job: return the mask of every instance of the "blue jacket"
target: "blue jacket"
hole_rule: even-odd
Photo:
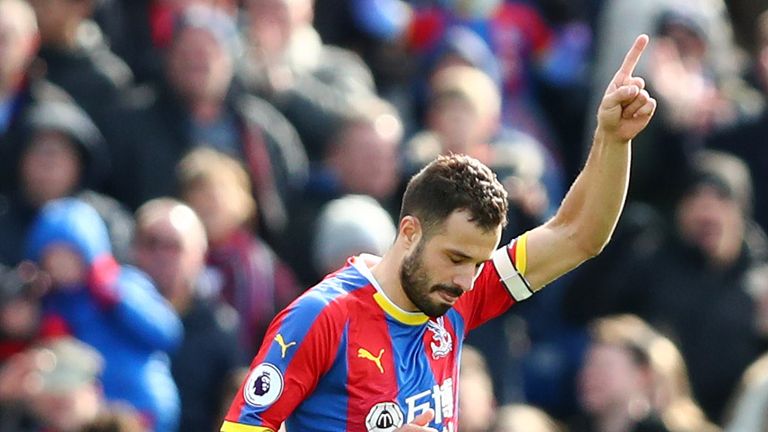
[[[44,299],[44,313],[62,318],[73,335],[96,348],[105,357],[105,368],[102,379],[106,398],[111,401],[125,400],[143,413],[152,417],[156,432],[170,432],[176,430],[179,412],[178,391],[171,376],[168,354],[176,349],[182,338],[182,324],[173,309],[157,291],[149,278],[135,268],[118,265],[111,256],[109,239],[104,224],[94,209],[80,200],[69,198],[55,201],[45,206],[31,228],[28,237],[26,254],[28,258],[39,263],[46,248],[54,243],[68,245],[81,255],[89,267],[89,278],[79,286],[54,288]]]

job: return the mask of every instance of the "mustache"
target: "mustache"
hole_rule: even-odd
[[[443,284],[439,284],[433,286],[430,291],[434,292],[435,291],[443,291],[453,296],[458,297],[464,294],[464,290],[459,287],[455,285]]]

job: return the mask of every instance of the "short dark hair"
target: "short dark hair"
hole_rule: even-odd
[[[474,158],[464,155],[452,154],[445,156],[440,156],[411,178],[404,193],[400,216],[400,220],[409,215],[417,217],[421,223],[426,234],[431,234],[437,228],[456,210],[469,210],[471,220],[484,230],[491,230],[499,226],[505,226],[507,221],[507,193],[493,172],[486,166]]]

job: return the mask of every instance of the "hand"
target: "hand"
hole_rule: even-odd
[[[623,142],[631,140],[647,126],[656,109],[656,102],[645,89],[645,81],[640,77],[633,77],[632,75],[642,53],[650,41],[647,35],[642,35],[637,38],[625,57],[623,63],[612,79],[607,88],[598,110],[598,132],[602,132],[608,138]]]
[[[674,42],[668,38],[663,37],[655,41],[653,49],[650,53],[651,59],[648,72],[648,76],[653,85],[656,96],[669,109],[664,112],[666,120],[674,127],[692,131],[706,131],[716,124],[719,118],[731,119],[735,115],[728,102],[722,97],[716,85],[706,74],[706,68],[702,61],[696,61],[684,57]]]
[[[429,409],[413,419],[412,422],[397,429],[393,432],[437,432],[437,430],[433,428],[427,426],[431,421],[434,417],[434,411],[431,409]]]

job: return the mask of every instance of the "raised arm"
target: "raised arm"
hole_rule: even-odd
[[[625,201],[628,186],[631,155],[631,140],[646,127],[653,115],[656,107],[656,102],[644,88],[645,84],[642,78],[633,76],[633,71],[650,39],[645,35],[641,35],[635,41],[606,90],[598,110],[598,123],[586,164],[566,195],[556,214],[551,220],[529,232],[527,238],[527,267],[525,275],[532,288],[536,290],[577,266],[584,261],[600,253],[609,240],[617,223]]]

